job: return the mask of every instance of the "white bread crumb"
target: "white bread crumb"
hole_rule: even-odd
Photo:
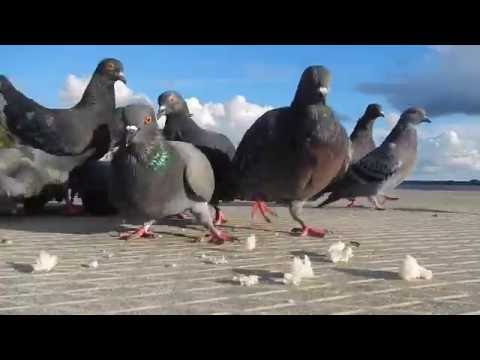
[[[338,241],[331,245],[328,250],[330,257],[330,258],[333,263],[342,262],[348,262],[353,256],[353,250],[351,246],[346,246],[342,241]]]
[[[48,272],[52,270],[57,264],[58,262],[58,258],[57,256],[48,254],[47,252],[42,250],[36,260],[36,262],[33,266],[33,270],[36,272]]]
[[[411,281],[417,279],[423,279],[430,280],[434,277],[432,271],[426,269],[418,264],[417,260],[410,255],[406,255],[406,256],[399,270],[400,277],[407,281]]]
[[[248,251],[254,250],[256,246],[256,236],[253,234],[252,234],[248,237],[247,237],[245,246]]]
[[[251,287],[249,286],[257,285],[259,281],[259,276],[255,275],[250,275],[248,276],[244,275],[240,275],[238,276],[234,276],[232,281],[239,282],[241,286],[246,286]]]

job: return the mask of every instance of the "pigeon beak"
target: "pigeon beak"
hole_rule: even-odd
[[[166,115],[166,107],[167,106],[163,105],[161,107],[160,105],[157,115],[158,119],[159,118],[164,115]]]
[[[134,125],[129,125],[125,127],[126,131],[126,143],[127,147],[128,147],[138,131],[138,128]]]
[[[379,116],[381,117],[385,117],[385,115],[383,111],[381,111]]]
[[[327,87],[319,87],[318,89],[318,93],[319,92],[324,96],[326,96],[327,95],[329,90],[328,89]]]
[[[124,72],[123,74],[123,72],[119,72],[117,78],[117,80],[122,81],[126,86],[127,82]]]
[[[421,122],[431,123],[431,120],[427,118],[424,118]]]

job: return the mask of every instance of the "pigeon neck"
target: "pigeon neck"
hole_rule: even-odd
[[[167,144],[162,137],[160,133],[158,135],[145,150],[145,158],[146,160],[145,165],[152,170],[156,171],[160,171],[164,169],[168,166],[171,157],[171,153]]]
[[[112,110],[115,109],[115,96],[114,83],[106,80],[100,75],[94,74],[85,91],[80,101],[76,106],[89,106],[98,105],[107,106],[112,108]]]
[[[415,140],[417,136],[417,132],[415,126],[413,126],[407,123],[400,121],[399,121],[391,132],[384,141],[388,143],[391,142],[400,142],[404,139],[411,138],[415,138]]]
[[[182,113],[177,112],[172,114],[167,115],[166,120],[165,127],[171,127],[184,128],[182,127],[198,128],[199,126],[193,120],[188,112],[180,112]]]
[[[358,121],[352,133],[351,137],[355,137],[359,135],[360,133],[364,133],[370,136],[372,136],[373,129],[373,125],[375,118],[371,118],[366,116],[367,115],[363,115]]]
[[[321,94],[316,92],[310,91],[306,91],[303,86],[299,86],[296,91],[295,96],[292,102],[291,107],[297,108],[300,107],[304,107],[312,105],[326,105],[326,98]]]

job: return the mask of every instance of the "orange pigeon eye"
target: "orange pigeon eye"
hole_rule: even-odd
[[[152,121],[152,117],[150,116],[146,116],[144,119],[144,124],[147,125],[151,123]]]

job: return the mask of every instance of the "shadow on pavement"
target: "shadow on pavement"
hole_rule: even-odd
[[[368,278],[388,280],[401,280],[400,276],[396,273],[391,271],[373,270],[358,269],[342,268],[332,268],[336,271],[345,273],[349,275]]]

